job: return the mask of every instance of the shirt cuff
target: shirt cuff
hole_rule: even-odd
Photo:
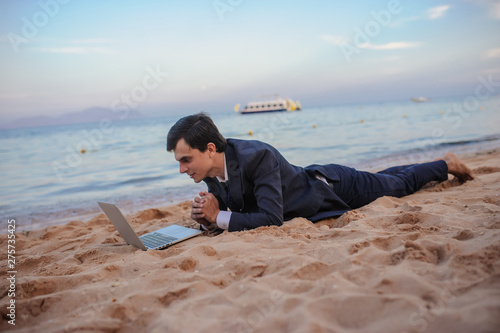
[[[227,230],[229,225],[230,219],[232,213],[228,211],[224,211],[220,210],[218,214],[216,220],[217,226],[221,229]]]

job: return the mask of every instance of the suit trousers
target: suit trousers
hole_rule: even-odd
[[[352,209],[358,208],[367,204],[383,196],[388,196],[401,197],[412,194],[431,181],[444,181],[448,179],[448,167],[444,160],[418,164],[405,165],[393,167],[374,173],[356,170],[356,169],[339,165],[335,165],[335,169],[341,180],[332,182],[334,192]],[[324,202],[324,209],[329,203]]]

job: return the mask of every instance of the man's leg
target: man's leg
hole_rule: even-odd
[[[473,179],[472,171],[452,153],[446,153],[444,157],[433,162],[395,167],[389,168],[377,173],[371,173],[362,171],[358,171],[352,168],[339,166],[337,170],[341,180],[332,184],[336,194],[352,208],[357,208],[367,204],[382,196],[390,196],[401,197],[414,193],[430,181],[442,181],[447,180],[449,173],[455,176],[461,182]]]
[[[413,166],[413,164],[409,164],[411,165],[406,165],[391,167],[377,172],[377,173],[382,174],[396,174],[409,167]]]
[[[462,183],[474,179],[472,172],[462,161],[457,158],[457,156],[450,152],[448,152],[442,157],[435,160],[435,161],[442,160],[446,162],[448,166],[448,172],[456,177]],[[401,166],[392,167],[378,172],[376,173],[391,174],[396,174],[403,170],[413,165],[405,165]]]
[[[362,171],[358,171],[352,168],[344,167],[339,167],[337,171],[341,180],[333,184],[334,192],[352,208],[354,209],[367,204],[382,196],[387,196],[402,197],[413,193],[417,191],[423,186],[431,181],[443,181],[448,179],[448,167],[445,161],[441,160],[432,162],[392,168],[379,173],[373,173]]]

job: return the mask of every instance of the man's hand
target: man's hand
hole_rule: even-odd
[[[208,226],[212,223],[216,223],[217,216],[220,211],[218,202],[214,195],[210,193],[206,192],[199,192],[200,197],[195,197],[192,205],[191,218],[195,220],[199,223]]]

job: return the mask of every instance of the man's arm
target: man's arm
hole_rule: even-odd
[[[246,191],[251,190],[256,202],[257,207],[252,207],[252,211],[248,212],[232,212],[228,230],[231,231],[239,231],[247,229],[252,229],[263,226],[277,225],[281,225],[283,221],[283,200],[281,179],[279,162],[276,156],[269,150],[261,150],[249,159],[250,163],[245,167],[245,171],[242,177],[246,177],[251,180],[249,184],[253,187]]]
[[[230,217],[228,231],[238,231],[257,228],[262,226],[281,225],[283,221],[283,200],[279,159],[269,150],[256,150],[254,155],[247,159],[244,172],[240,177],[245,177],[244,184],[245,190],[251,193],[243,193],[243,197],[249,197],[253,196],[255,202],[244,202],[244,212],[234,211],[230,212]],[[203,218],[209,222],[216,223],[219,211],[227,209],[224,204],[217,196],[216,187],[211,184],[211,180],[207,179],[207,184],[211,193],[204,194],[200,193],[201,201],[193,203],[194,216],[198,218]]]

